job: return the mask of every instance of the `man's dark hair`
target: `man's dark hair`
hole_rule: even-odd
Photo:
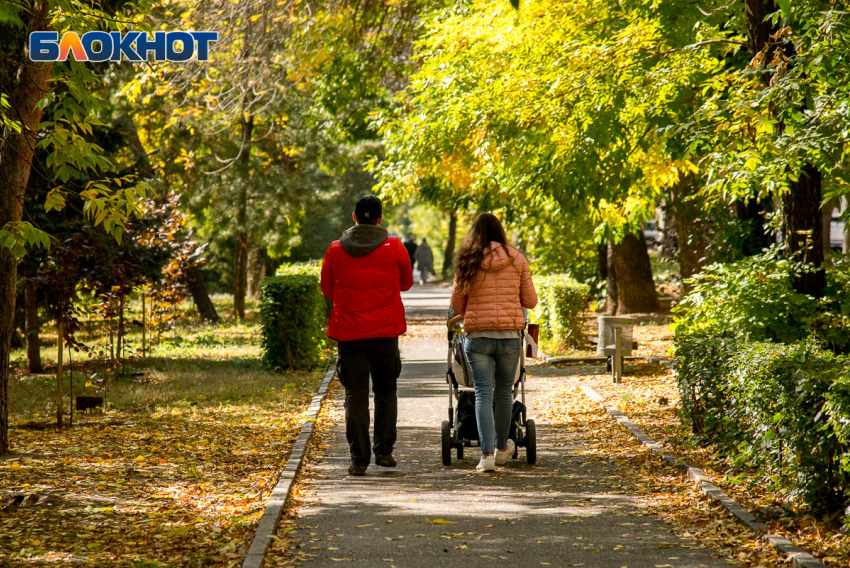
[[[364,195],[357,200],[354,213],[358,223],[365,224],[371,224],[376,225],[382,216],[382,203],[380,199],[373,195]]]

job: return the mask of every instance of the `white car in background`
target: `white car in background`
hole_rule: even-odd
[[[654,245],[660,242],[661,238],[661,233],[658,229],[656,221],[648,221],[645,225],[643,229],[645,240],[648,246]]]

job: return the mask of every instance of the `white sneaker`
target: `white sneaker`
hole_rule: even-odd
[[[487,472],[492,472],[496,470],[495,463],[495,457],[492,455],[486,456],[482,455],[479,463],[476,468],[476,471],[480,473]]]
[[[508,459],[512,457],[516,447],[514,442],[512,439],[508,439],[507,444],[505,450],[497,450],[495,454],[495,464],[500,466],[507,463]]]

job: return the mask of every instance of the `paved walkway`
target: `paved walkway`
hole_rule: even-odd
[[[501,562],[518,566],[585,566],[589,568],[720,567],[729,565],[695,543],[678,538],[661,522],[642,514],[640,500],[623,493],[611,468],[603,461],[588,461],[579,453],[587,443],[580,432],[555,432],[549,424],[538,422],[538,465],[530,466],[524,462],[524,451],[497,474],[478,475],[475,470],[480,450],[467,447],[465,460],[444,468],[440,461],[440,424],[446,414],[448,391],[444,381],[446,348],[441,329],[433,327],[429,336],[402,341],[402,353],[405,363],[399,385],[399,438],[395,454],[400,464],[394,471],[371,465],[366,477],[347,477],[348,453],[342,423],[335,424],[328,438],[329,448],[316,468],[318,476],[307,482],[308,505],[300,510],[299,529],[292,533],[300,543],[298,554],[308,556],[304,566],[373,566],[424,568],[489,566]],[[531,368],[528,391],[531,418],[545,405],[546,394],[563,385],[565,372]],[[414,313],[445,313],[449,291],[443,287],[416,288],[404,299]],[[342,420],[341,398],[331,403]]]

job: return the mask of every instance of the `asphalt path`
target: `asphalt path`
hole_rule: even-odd
[[[448,288],[416,286],[404,298],[411,315],[439,314],[434,326],[412,338],[402,338],[403,369],[399,384],[399,437],[395,453],[399,466],[392,470],[371,465],[365,477],[348,477],[347,468],[349,461],[340,396],[330,401],[336,420],[328,433],[328,447],[304,484],[304,505],[299,511],[293,553],[301,558],[304,567],[381,566],[402,568],[471,567],[495,565],[655,568],[700,568],[730,566],[695,541],[676,536],[664,523],[644,514],[640,498],[626,493],[612,465],[581,455],[588,443],[580,431],[563,431],[538,420],[538,465],[527,465],[524,452],[494,474],[478,474],[474,471],[481,452],[476,448],[466,448],[465,459],[445,468],[440,461],[440,424],[447,414],[448,390],[445,381],[446,342],[439,327],[448,305]],[[528,397],[530,418],[546,405],[547,396],[569,380],[564,371],[529,366]]]

